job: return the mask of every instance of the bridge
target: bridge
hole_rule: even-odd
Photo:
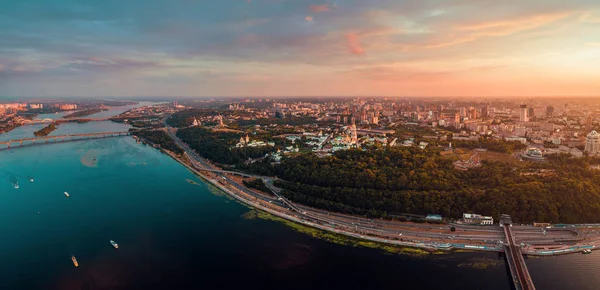
[[[23,126],[28,125],[33,125],[46,123],[50,123],[54,122],[54,120],[50,118],[44,118],[46,119],[42,119],[24,120],[22,123]]]
[[[510,216],[503,214],[501,217],[500,226],[503,227],[504,234],[506,238],[505,250],[505,254],[514,285],[516,290],[535,290],[535,287],[526,266],[520,247],[515,244],[515,239],[512,230],[512,220]]]
[[[68,142],[84,140],[96,139],[113,137],[126,136],[131,134],[127,131],[121,131],[119,132],[100,132],[94,133],[72,134],[52,136],[47,136],[35,138],[27,138],[5,141],[0,141],[0,145],[6,145],[6,148],[0,148],[0,150],[12,148],[17,147],[22,147],[35,145],[50,144]],[[13,146],[11,145],[16,143],[20,144],[17,146]]]
[[[57,123],[78,122],[76,121],[96,122],[107,121],[111,119],[110,117],[102,118],[88,118],[82,117],[80,118],[67,118],[53,119],[49,118],[41,119],[26,120],[22,122],[22,126],[33,125],[44,124]]]

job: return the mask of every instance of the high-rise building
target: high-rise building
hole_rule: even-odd
[[[477,113],[476,109],[471,107],[469,111],[469,119],[473,120],[477,119]]]
[[[591,131],[593,128],[593,120],[591,116],[588,116],[586,119],[586,129],[587,131]]]
[[[520,110],[519,121],[522,122],[529,122],[528,115],[527,105],[523,104],[524,105],[520,105]]]
[[[599,135],[596,131],[592,131],[586,136],[585,151],[590,155],[595,155],[599,153],[600,151],[600,133]]]
[[[489,116],[489,105],[486,104],[486,105],[481,108],[481,117],[484,118],[488,118]]]
[[[531,106],[528,110],[528,117],[529,119],[534,117],[535,116],[534,112],[534,108],[532,107]]]
[[[546,117],[552,117],[554,113],[554,107],[552,106],[548,106],[546,109]]]

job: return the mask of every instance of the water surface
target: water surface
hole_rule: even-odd
[[[0,289],[245,289],[476,289],[509,290],[511,286],[503,259],[494,253],[461,253],[415,257],[390,254],[374,249],[348,247],[313,238],[273,221],[241,218],[250,209],[230,199],[204,183],[172,159],[149,147],[135,143],[129,136],[13,149],[0,151],[0,278]],[[547,258],[528,259],[527,263],[538,290],[580,289],[585,290],[600,289],[600,252],[589,255],[575,255]],[[79,124],[79,126],[100,126],[94,130],[103,131],[102,123]],[[75,268],[69,258],[75,254],[81,267]],[[120,244],[120,249],[113,249],[109,242],[111,238]],[[10,182],[16,178],[21,188],[15,189]],[[492,265],[486,269],[476,269],[483,262]],[[64,197],[63,191],[70,192],[71,198]]]

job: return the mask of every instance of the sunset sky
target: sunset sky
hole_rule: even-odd
[[[331,1],[287,0],[112,0],[90,1],[62,0],[0,0],[0,96],[360,96],[529,96],[552,95],[600,95],[600,0],[412,0],[343,0]]]

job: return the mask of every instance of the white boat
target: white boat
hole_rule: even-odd
[[[19,187],[18,181],[16,180],[15,180],[12,182],[15,189],[18,189]]]
[[[69,193],[65,191],[64,194],[66,197],[70,197]]]
[[[112,240],[110,240],[111,245],[115,248],[118,249],[118,244]]]
[[[582,249],[582,254],[589,254],[593,252],[589,249],[584,249],[583,251]]]
[[[34,178],[30,178],[29,180],[30,182],[34,182]]]

